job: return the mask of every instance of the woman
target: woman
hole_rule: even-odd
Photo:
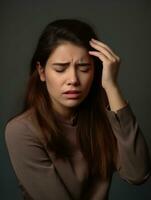
[[[113,172],[116,170],[123,179],[132,184],[139,184],[145,181],[149,177],[150,165],[148,150],[143,136],[128,102],[122,96],[117,80],[118,71],[120,63],[120,58],[105,44],[99,40],[93,30],[87,23],[74,19],[60,19],[48,24],[41,36],[31,62],[31,70],[26,99],[26,104],[24,112],[10,121],[6,127],[6,142],[11,161],[25,199],[44,200],[60,200],[83,199],[104,200],[108,198],[108,191]]]

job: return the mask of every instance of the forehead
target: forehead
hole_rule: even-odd
[[[72,61],[70,60],[77,61],[82,61],[80,62],[87,60],[91,59],[90,58],[90,55],[88,53],[87,49],[86,49],[83,47],[78,46],[73,44],[69,42],[67,42],[62,44],[61,44],[57,47],[56,48],[49,57],[49,61],[53,61],[57,60],[57,62],[59,58],[60,61]]]

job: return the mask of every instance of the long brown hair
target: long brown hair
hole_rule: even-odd
[[[36,68],[36,63],[40,62],[41,66],[45,67],[47,60],[55,48],[64,41],[68,41],[74,44],[85,48],[88,50],[92,50],[92,48],[89,44],[89,39],[97,37],[92,27],[83,21],[75,19],[60,19],[48,24],[41,36],[31,62],[31,67],[29,83],[27,89],[25,104],[25,109],[34,108],[37,120],[45,137],[48,147],[56,153],[56,155],[64,159],[70,157],[70,145],[63,135],[60,127],[55,119],[51,103],[51,100],[47,91],[45,82],[40,81],[39,75]],[[95,175],[99,174],[102,179],[107,179],[111,174],[116,162],[117,150],[116,140],[111,128],[105,112],[105,98],[103,89],[101,85],[102,62],[97,58],[93,56],[94,64],[94,77],[90,91],[88,95],[78,107],[77,128],[77,134],[83,154],[88,163],[90,175]]]

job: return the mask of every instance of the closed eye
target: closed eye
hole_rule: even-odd
[[[62,64],[57,64],[56,66],[55,64],[54,70],[57,72],[62,72],[68,67],[66,65]]]
[[[68,67],[70,63],[53,63],[54,69],[56,72],[61,72],[65,71],[67,67]],[[76,66],[79,70],[83,72],[87,72],[91,67],[91,64],[89,63],[78,63],[80,64],[76,64]]]
[[[91,65],[89,64],[79,64],[78,67],[80,71],[85,72],[89,71],[91,67]]]
[[[62,72],[66,69],[65,68],[59,67],[54,69],[56,70],[54,71],[58,72]]]

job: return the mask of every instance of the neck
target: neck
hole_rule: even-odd
[[[62,116],[64,120],[70,120],[72,117],[75,111],[75,107],[74,109],[72,108],[68,108],[70,109],[54,109],[56,113],[59,113],[57,114]]]

